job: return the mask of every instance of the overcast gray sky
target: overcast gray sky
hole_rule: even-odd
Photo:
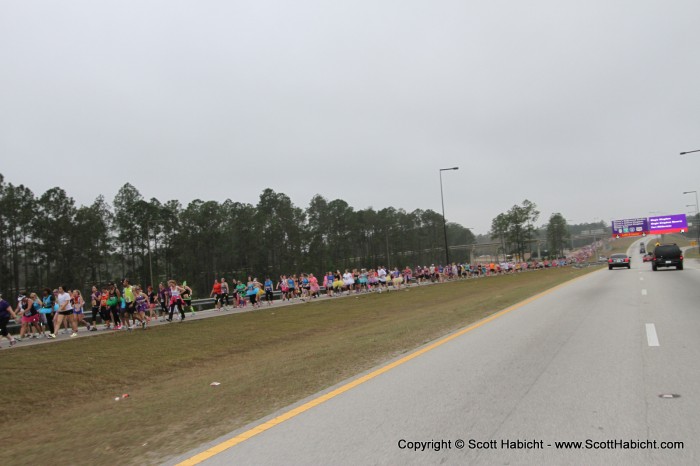
[[[125,181],[134,184],[146,198],[232,200],[255,204],[266,187],[289,195],[296,206],[305,207],[316,192],[329,199],[342,198],[356,208],[440,209],[439,168],[459,166],[459,171],[443,173],[446,217],[485,234],[493,217],[527,198],[539,205],[543,224],[552,212],[561,212],[572,223],[693,211],[694,197],[681,192],[700,189],[700,155],[681,157],[678,152],[700,148],[700,4],[697,0],[647,1],[378,1],[147,1],[62,1],[4,0],[0,4],[0,171],[10,183],[28,185],[38,196],[53,185],[62,187],[82,205],[102,194],[110,201]]]

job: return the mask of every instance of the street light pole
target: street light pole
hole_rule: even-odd
[[[445,266],[449,265],[449,254],[447,238],[446,219],[445,220],[444,200],[442,179],[442,171],[458,170],[460,167],[453,167],[451,168],[439,169],[440,179],[441,198],[442,206],[442,212],[444,232],[445,248],[445,253],[446,261]]]
[[[150,286],[154,287],[153,278],[152,256],[150,241],[150,219],[147,219],[147,244],[149,259],[150,282]]]
[[[696,218],[694,223],[695,223],[697,235],[696,236],[697,245],[700,252],[700,224],[698,224],[698,221],[700,221],[700,205],[698,202],[698,195],[697,190],[692,190],[694,191],[689,191],[683,192],[683,194],[687,194],[694,193],[696,198],[696,202],[695,207],[696,207],[696,211],[699,215]]]
[[[698,209],[698,198],[697,191],[690,191],[687,193],[694,192],[695,192],[696,200],[696,210],[698,211],[698,215],[696,218],[696,222],[694,223],[699,223],[700,217],[700,209]],[[698,248],[700,252],[700,225],[697,225],[697,236]],[[694,153],[700,152],[700,149],[696,150],[686,151],[680,153],[680,155],[684,155]],[[686,192],[683,193],[686,194]]]

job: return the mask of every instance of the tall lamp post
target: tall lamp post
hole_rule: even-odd
[[[155,288],[153,281],[153,275],[152,258],[152,254],[150,242],[151,237],[150,236],[150,231],[151,227],[150,223],[150,219],[147,219],[147,246],[149,258],[150,283],[150,287],[151,286]]]
[[[686,155],[688,154],[700,152],[700,149],[696,150],[695,150],[680,152],[680,155]],[[698,236],[697,236],[699,252],[700,250],[700,225],[697,226],[698,230]],[[694,192],[696,196],[696,209],[698,212],[700,218],[700,209],[698,209],[697,195],[697,191],[690,191],[687,193]],[[686,192],[683,193],[686,194]]]
[[[458,167],[439,169],[440,179],[441,196],[442,208],[442,213],[444,230],[445,250],[445,255],[446,259],[445,266],[449,265],[449,253],[447,239],[447,234],[445,214],[444,207],[444,200],[442,178],[442,172],[445,171],[457,170],[460,168]]]
[[[687,191],[682,193],[685,194],[689,194],[694,193],[696,198],[696,204],[695,202],[696,212],[700,213],[700,206],[698,202],[698,195],[697,190],[692,190],[694,191]],[[697,225],[699,219],[697,218],[696,218],[694,223],[695,223],[697,234],[696,236],[697,242],[698,247],[700,248],[700,225]]]
[[[696,218],[696,220],[700,220],[700,210],[698,207],[698,198],[697,191],[687,191],[689,192],[684,192],[684,194],[691,193],[695,193],[696,199],[696,209],[698,212],[698,218]],[[697,236],[698,248],[700,252],[700,225],[697,225]],[[680,155],[686,155],[688,154],[700,152],[700,149],[696,150],[695,150],[680,152]],[[694,222],[697,223],[699,222]]]

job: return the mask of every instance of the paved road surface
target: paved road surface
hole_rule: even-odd
[[[700,311],[697,304],[700,293],[700,263],[688,260],[685,271],[663,270],[653,273],[649,264],[642,264],[638,241],[630,247],[632,269],[601,270],[558,289],[337,396],[204,461],[205,465],[264,465],[455,464],[700,464]],[[589,440],[600,442],[620,440],[627,441],[685,442],[683,449],[617,449],[575,450],[556,449],[555,442]],[[415,451],[398,447],[401,441],[451,441],[450,449]],[[544,448],[502,449],[502,440],[535,441]],[[218,441],[168,463],[175,464],[222,441]],[[469,440],[478,441],[495,448],[469,449]],[[467,442],[464,450],[454,447],[458,438]],[[230,438],[247,431],[251,426],[226,436]],[[675,393],[680,398],[660,398]]]

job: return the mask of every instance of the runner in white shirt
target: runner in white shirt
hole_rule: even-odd
[[[55,316],[54,331],[60,328],[64,319],[72,323],[71,320],[73,313],[73,306],[71,302],[71,295],[65,291],[63,287],[59,286],[57,299],[56,301],[58,305],[58,311]],[[56,332],[48,335],[51,338],[56,338]]]
[[[343,283],[348,292],[348,294],[350,294],[354,285],[354,281],[353,274],[347,269],[346,269],[344,274],[343,275]]]
[[[380,266],[377,272],[379,283],[380,288],[379,289],[380,291],[387,286],[386,277],[387,273],[383,266]]]

